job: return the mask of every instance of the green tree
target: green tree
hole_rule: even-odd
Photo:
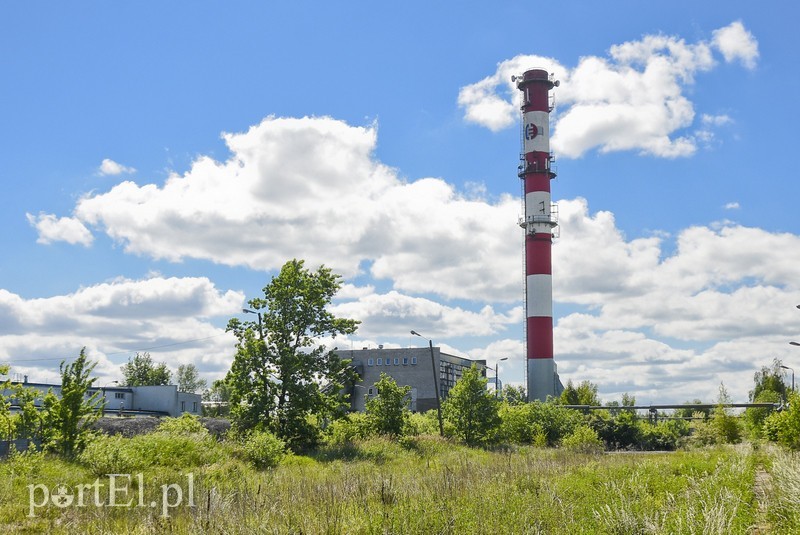
[[[61,396],[57,398],[51,395],[45,397],[44,402],[46,413],[45,419],[53,434],[52,447],[64,456],[71,457],[81,451],[89,438],[92,424],[100,417],[99,409],[102,402],[99,391],[91,395],[87,395],[97,378],[89,378],[96,364],[88,361],[84,348],[73,362],[67,365],[63,360],[60,366],[61,380]]]
[[[379,380],[375,385],[377,389],[378,395],[366,401],[366,412],[370,429],[379,434],[394,436],[402,436],[407,428],[410,414],[408,406],[410,401],[408,397],[411,386],[399,386],[392,377],[382,372]]]
[[[749,392],[749,397],[750,401],[755,401],[763,391],[767,391],[776,392],[782,400],[786,400],[789,391],[789,387],[784,381],[784,371],[782,367],[782,360],[775,358],[770,366],[764,366],[754,374],[754,389]]]
[[[738,420],[734,415],[730,414],[730,410],[724,406],[730,403],[730,397],[725,386],[721,383],[719,389],[719,394],[718,401],[713,413],[711,424],[716,433],[718,441],[724,443],[738,443],[741,439],[741,428]]]
[[[155,364],[152,359],[149,353],[145,352],[141,354],[137,352],[134,357],[130,358],[128,362],[121,367],[124,379],[123,386],[149,386],[166,385],[170,384],[171,377],[171,373],[165,363]]]
[[[576,388],[570,380],[559,398],[559,403],[563,405],[580,405],[599,406],[600,402],[597,394],[598,390],[598,386],[588,381],[581,382]]]
[[[502,388],[501,392],[501,396],[504,401],[510,405],[520,405],[527,402],[527,395],[523,386],[507,386]]]
[[[243,431],[263,426],[273,432],[292,449],[311,446],[319,439],[319,430],[311,423],[315,417],[332,418],[342,416],[347,406],[343,385],[355,381],[355,372],[346,360],[340,359],[336,353],[317,342],[321,338],[355,333],[359,321],[335,317],[327,308],[341,285],[340,278],[322,265],[314,272],[305,268],[303,260],[290,260],[263,290],[265,297],[249,300],[249,307],[259,314],[259,322],[231,319],[227,327],[238,339],[236,355],[226,378],[231,393],[231,415],[237,428]]]
[[[0,375],[5,375],[6,377],[0,384],[0,436],[4,436],[8,439],[13,439],[14,422],[10,413],[10,401],[4,393],[9,391],[11,386],[10,378],[8,377],[9,369],[9,365],[0,365]]]
[[[202,396],[202,400],[206,402],[212,402],[212,404],[203,407],[204,416],[216,417],[229,415],[230,388],[227,382],[223,379],[218,379],[213,382],[211,388],[203,391]]]
[[[443,415],[445,420],[452,424],[456,435],[466,443],[472,445],[487,441],[500,424],[500,418],[498,413],[499,403],[495,396],[486,389],[487,379],[481,373],[474,364],[471,368],[464,370],[462,376],[451,390],[443,405]]]
[[[207,383],[205,379],[200,378],[198,368],[193,364],[188,364],[186,365],[179,365],[176,375],[176,380],[179,392],[184,392],[195,393],[206,388]]]

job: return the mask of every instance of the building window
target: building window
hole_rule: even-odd
[[[411,363],[412,365],[416,365],[417,363],[417,357],[412,357],[411,359]]]
[[[385,363],[386,367],[387,366],[391,365],[391,360],[390,358],[386,358]]]
[[[181,401],[181,411],[184,412],[185,412],[185,401]]]
[[[378,358],[377,360],[377,364],[378,366],[383,365],[383,360],[382,358]]]
[[[369,358],[368,361],[368,366],[373,366],[374,364],[374,360],[373,358]]]
[[[368,388],[368,395],[371,396],[373,395],[374,391],[373,387],[369,387],[371,388]]]
[[[403,364],[404,366],[408,365],[408,357],[403,357]]]
[[[115,393],[115,399],[123,399],[125,398],[125,394],[120,392],[116,392],[118,393]]]
[[[399,365],[399,358],[394,358],[394,364],[395,366]]]
[[[193,403],[193,412],[196,413],[198,412],[197,407],[197,403],[195,400]]]

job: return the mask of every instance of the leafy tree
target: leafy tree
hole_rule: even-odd
[[[10,410],[10,401],[3,393],[8,391],[11,385],[10,378],[6,377],[0,384],[0,433],[8,439],[12,438],[14,427],[14,421],[11,417]],[[4,375],[7,376],[9,372],[9,365],[0,365],[0,375]]]
[[[176,376],[176,380],[179,392],[184,392],[195,393],[206,388],[207,383],[205,379],[200,378],[198,368],[193,364],[189,364],[187,365],[179,365]]]
[[[693,399],[695,400],[683,402],[687,407],[685,408],[680,408],[675,410],[675,416],[682,418],[695,418],[699,416],[708,419],[711,415],[711,408],[698,408],[690,407],[687,405],[704,405],[703,401],[699,399]]]
[[[599,406],[600,402],[597,394],[598,390],[598,386],[588,381],[583,381],[576,388],[570,380],[559,398],[559,403],[565,405],[580,405]]]
[[[52,447],[63,455],[70,457],[80,452],[86,444],[91,432],[91,426],[100,416],[99,408],[102,403],[99,391],[87,397],[87,393],[92,386],[96,379],[89,376],[97,363],[89,363],[84,348],[73,362],[67,365],[63,360],[60,366],[61,380],[61,395],[59,399],[49,394],[44,400],[46,414],[45,418],[53,433],[53,442]]]
[[[741,429],[737,418],[731,414],[729,410],[724,405],[730,403],[730,397],[724,384],[720,384],[718,402],[714,410],[712,418],[712,426],[716,433],[719,442],[726,443],[738,443],[741,439]]]
[[[36,405],[36,401],[40,396],[38,390],[18,384],[12,387],[13,395],[19,408],[14,428],[16,438],[29,441],[38,438],[42,437],[43,416]]]
[[[355,372],[348,361],[340,359],[335,352],[318,343],[319,338],[354,333],[359,322],[351,319],[338,318],[326,309],[341,285],[340,278],[322,265],[314,272],[304,268],[304,261],[295,259],[285,263],[279,274],[263,289],[264,297],[252,299],[248,303],[251,309],[258,312],[260,322],[231,319],[227,327],[238,339],[236,356],[225,380],[230,387],[232,417],[236,426],[242,431],[263,427],[273,432],[292,449],[311,446],[319,439],[319,431],[312,423],[315,417],[337,417],[343,415],[347,405],[342,386],[355,380]]]
[[[216,417],[229,415],[230,388],[227,382],[223,379],[213,381],[212,388],[204,390],[202,394],[202,401],[213,402],[217,405],[213,405],[206,407],[204,404],[203,412],[205,416]]]
[[[762,438],[763,426],[765,421],[773,409],[766,407],[750,407],[745,410],[744,417],[748,429],[751,435],[755,438]],[[771,390],[762,390],[752,402],[759,403],[772,403],[777,404],[781,402],[781,398],[779,393]]]
[[[399,386],[392,377],[382,372],[379,380],[376,384],[378,395],[366,401],[366,414],[371,429],[378,434],[397,436],[403,435],[408,424],[410,412],[408,406],[410,401],[408,397],[411,386]]]
[[[121,367],[124,378],[123,382],[123,386],[151,386],[166,385],[170,384],[171,377],[171,373],[165,363],[155,364],[152,359],[149,353],[145,352],[141,354],[137,352],[128,362]]]
[[[490,438],[492,433],[501,422],[498,413],[499,403],[495,396],[486,389],[487,379],[481,376],[481,373],[474,364],[471,368],[464,370],[462,376],[450,391],[448,397],[443,405],[443,417],[452,424],[458,437],[468,444],[473,445],[485,441]]]
[[[527,395],[524,386],[507,386],[502,388],[501,393],[502,399],[510,405],[519,405],[527,403]]]
[[[784,373],[781,360],[775,358],[770,366],[765,366],[754,374],[754,381],[755,385],[753,390],[749,392],[750,401],[756,400],[763,391],[769,391],[776,392],[782,400],[787,399],[789,388],[784,381]]]

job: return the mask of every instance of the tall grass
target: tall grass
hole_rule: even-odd
[[[144,472],[144,504],[160,500],[160,486],[181,480],[190,471],[194,478],[194,507],[177,507],[165,518],[160,508],[126,507],[40,508],[35,518],[28,517],[28,483],[51,485],[94,481],[98,467],[67,463],[42,456],[16,456],[0,466],[0,528],[3,532],[96,533],[424,533],[540,533],[552,534],[657,533],[747,533],[754,517],[752,452],[744,448],[725,448],[668,454],[584,454],[561,450],[520,447],[497,451],[471,449],[437,438],[425,437],[398,442],[380,438],[327,448],[314,457],[286,456],[277,468],[258,471],[224,443],[217,443],[203,456],[194,450],[173,468],[164,463],[164,457],[149,451]],[[199,448],[211,445],[202,437],[197,437]]]

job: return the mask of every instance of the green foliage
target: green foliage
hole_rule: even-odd
[[[250,462],[258,469],[263,469],[275,467],[279,464],[286,453],[286,444],[269,431],[255,431],[245,438],[243,445],[243,449],[246,459]]]
[[[345,417],[334,421],[326,428],[327,443],[335,445],[340,445],[353,442],[368,437],[373,432],[370,423],[366,414],[362,413],[351,413]]]
[[[456,436],[468,444],[472,445],[488,441],[494,433],[495,429],[500,423],[498,412],[498,402],[494,395],[486,390],[487,379],[483,377],[474,364],[471,368],[464,370],[462,376],[451,390],[442,408],[443,418],[453,425]]]
[[[14,419],[13,428],[13,435],[18,439],[32,440],[43,438],[44,415],[36,406],[36,400],[40,398],[40,393],[35,389],[18,384],[11,387],[11,391],[16,403],[19,407],[19,412]]]
[[[583,422],[583,416],[577,411],[565,408],[552,403],[537,401],[516,406],[505,404],[500,408],[500,416],[501,420],[499,436],[500,440],[511,443],[528,444],[539,446],[555,446],[565,437],[572,433],[576,427]]]
[[[230,388],[227,382],[223,379],[213,381],[211,388],[203,391],[202,400],[208,402],[213,402],[215,405],[203,405],[203,416],[216,417],[228,416],[230,413],[229,401],[230,403]]]
[[[416,436],[425,435],[439,435],[438,416],[436,409],[432,409],[422,413],[412,413],[409,418],[408,427],[408,434]]]
[[[379,380],[375,385],[377,389],[377,395],[367,400],[366,405],[367,420],[371,429],[378,434],[401,437],[407,430],[410,412],[408,406],[410,401],[408,397],[411,390],[410,386],[399,386],[392,377],[381,371]]]
[[[124,377],[122,385],[127,386],[151,386],[166,385],[170,384],[171,377],[171,373],[165,363],[155,364],[148,352],[138,353],[120,368]]]
[[[202,423],[198,416],[187,413],[183,413],[180,417],[167,417],[162,420],[157,427],[156,431],[174,435],[190,435],[194,434],[209,435],[208,431]]]
[[[89,469],[91,473],[97,476],[102,476],[106,474],[130,474],[143,468],[143,464],[139,458],[139,454],[131,448],[131,439],[125,438],[120,435],[111,436],[99,435],[87,445],[78,457],[78,461]]]
[[[754,389],[748,393],[751,401],[757,400],[762,392],[769,391],[779,394],[779,399],[783,400],[787,399],[787,395],[789,392],[789,387],[784,381],[784,371],[782,367],[782,360],[775,358],[770,366],[765,366],[754,374]]]
[[[763,438],[763,428],[766,418],[775,410],[767,407],[750,407],[745,410],[744,418],[748,431],[753,438]],[[757,403],[781,403],[781,398],[779,393],[771,390],[762,390],[753,401]]]
[[[193,364],[189,364],[185,365],[179,365],[176,375],[177,388],[179,392],[183,392],[196,393],[201,390],[205,389],[207,384],[205,379],[200,378],[198,368]]]
[[[780,412],[774,413],[767,417],[764,424],[764,431],[765,437],[778,443],[792,450],[800,450],[800,395],[793,392],[789,394],[788,408]]]
[[[601,453],[604,449],[604,444],[595,431],[590,427],[586,425],[579,425],[567,436],[561,441],[561,446],[568,451],[579,453],[594,454]]]
[[[89,378],[96,364],[89,362],[83,348],[78,357],[68,365],[63,360],[60,366],[61,378],[61,397],[49,396],[45,397],[43,404],[46,410],[45,423],[53,433],[51,447],[63,455],[70,457],[80,452],[91,436],[91,426],[100,417],[99,408],[102,402],[99,391],[87,397],[88,392],[97,378]]]
[[[502,400],[511,405],[519,405],[527,403],[527,395],[524,386],[506,386],[502,388],[501,395]]]
[[[597,394],[598,390],[598,386],[588,381],[583,381],[576,388],[573,384],[571,380],[569,380],[564,390],[559,398],[559,403],[565,405],[578,405],[599,406],[600,402]]]
[[[244,431],[259,428],[271,430],[293,450],[311,447],[319,440],[319,427],[313,423],[317,417],[332,420],[343,416],[347,405],[342,386],[355,380],[353,369],[334,352],[317,343],[319,338],[355,333],[359,321],[336,317],[326,309],[341,285],[340,278],[322,265],[315,273],[305,268],[303,261],[291,260],[284,265],[278,275],[263,289],[264,297],[250,300],[248,305],[259,314],[259,322],[243,322],[236,318],[229,320],[228,327],[238,338],[236,355],[225,382],[230,386],[231,413],[235,426]]]
[[[729,410],[724,405],[730,403],[730,398],[723,384],[719,386],[719,394],[718,403],[714,410],[712,418],[712,426],[716,432],[719,442],[733,444],[741,441],[742,431],[738,418],[731,414]]]

